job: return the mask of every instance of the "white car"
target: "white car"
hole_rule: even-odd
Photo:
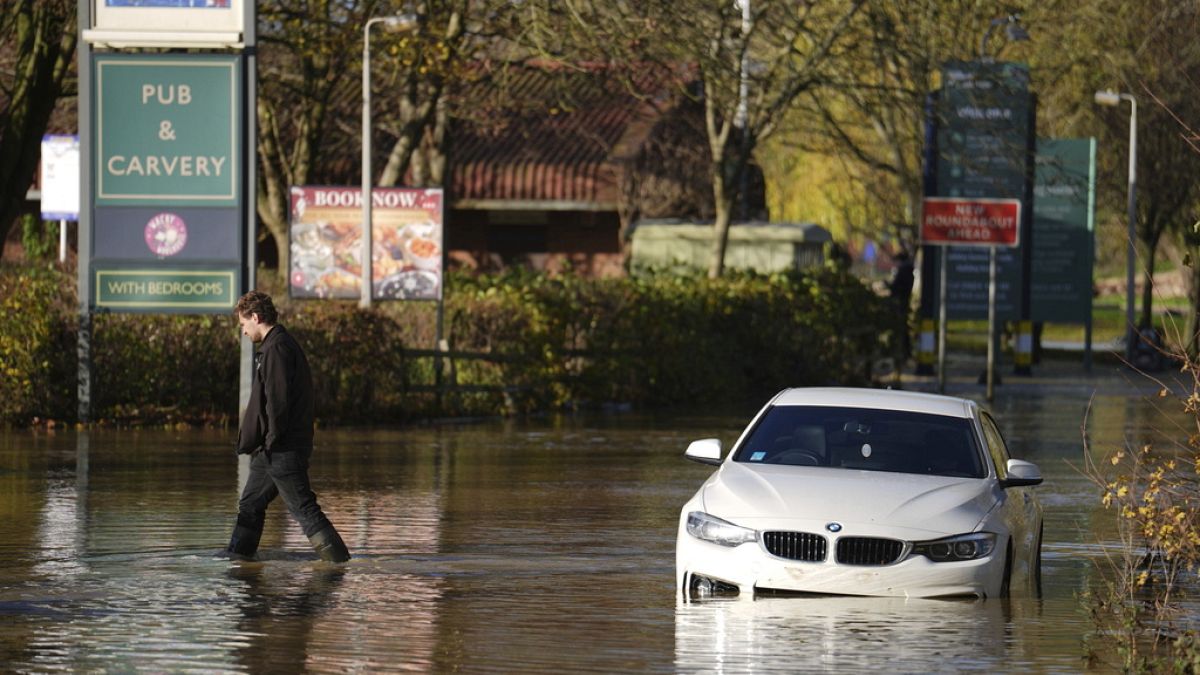
[[[1011,458],[994,419],[971,400],[912,392],[843,388],[796,388],[779,393],[756,415],[724,460],[719,439],[696,440],[686,449],[686,458],[720,467],[681,509],[676,551],[676,586],[686,600],[716,595],[776,592],[911,597],[1005,597],[1011,588],[1040,595],[1042,510],[1031,489],[1043,480],[1035,464]]]

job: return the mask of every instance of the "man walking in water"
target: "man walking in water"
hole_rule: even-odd
[[[333,562],[344,562],[351,557],[340,535],[323,513],[310,486],[308,472],[314,434],[314,395],[310,368],[301,346],[277,321],[277,312],[269,295],[252,290],[240,298],[235,309],[243,334],[259,345],[254,361],[254,372],[250,398],[239,430],[237,453],[251,455],[250,473],[239,501],[239,512],[228,549],[232,557],[251,559],[258,547],[264,524],[266,508],[279,495],[322,559]]]

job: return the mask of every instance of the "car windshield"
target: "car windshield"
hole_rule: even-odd
[[[767,411],[735,455],[734,461],[755,464],[774,464],[825,467],[959,477],[984,478],[987,474],[970,419],[920,413],[858,408],[814,406],[776,406]]]

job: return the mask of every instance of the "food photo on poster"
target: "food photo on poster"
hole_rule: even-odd
[[[359,297],[361,281],[362,229],[361,193],[357,187],[292,187],[291,197],[290,258],[289,288],[292,297],[354,299]],[[438,300],[441,294],[443,247],[442,192],[435,189],[378,188],[373,191],[372,263],[373,299]]]

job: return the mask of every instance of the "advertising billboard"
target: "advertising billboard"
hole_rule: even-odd
[[[291,188],[289,291],[293,298],[360,298],[362,266],[362,192],[360,187],[305,186]],[[443,290],[443,194],[441,189],[405,188],[375,188],[372,193],[372,300],[439,300]]]

